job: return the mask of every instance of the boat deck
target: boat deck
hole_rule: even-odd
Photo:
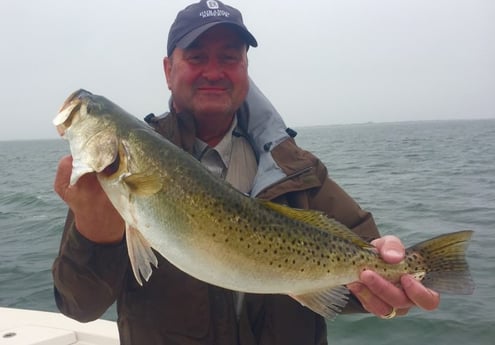
[[[85,323],[78,322],[58,313],[9,308],[0,307],[0,345],[112,345],[119,345],[119,340],[117,326],[115,322],[101,320]]]

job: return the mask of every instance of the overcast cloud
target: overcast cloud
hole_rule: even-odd
[[[259,47],[249,51],[251,76],[283,115],[288,125],[293,127],[329,124],[421,120],[495,118],[495,0],[307,0],[303,1],[257,0],[231,0],[225,2],[242,10],[246,25],[259,41]],[[0,140],[50,138],[58,137],[50,121],[71,91],[81,88],[106,96],[138,117],[167,110],[168,92],[163,76],[162,65],[168,30],[178,11],[193,1],[160,0],[0,0],[0,103],[2,114]]]

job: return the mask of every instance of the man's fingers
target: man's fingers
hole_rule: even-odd
[[[379,317],[383,317],[390,314],[394,308],[397,316],[402,316],[407,314],[410,308],[398,308],[390,304],[383,300],[372,292],[367,286],[359,282],[356,282],[348,285],[349,290],[357,297],[363,306],[364,309],[373,314]]]
[[[394,264],[399,263],[404,258],[405,254],[405,249],[403,244],[400,239],[394,236],[389,235],[380,238],[373,241],[372,244],[375,245],[380,255],[386,263]]]
[[[413,305],[408,297],[401,288],[396,286],[374,272],[369,270],[367,270],[362,272],[360,276],[360,280],[370,291],[373,295],[377,296],[387,304],[392,306],[396,308],[409,308]]]
[[[437,308],[440,302],[440,295],[436,292],[427,288],[422,284],[409,275],[405,275],[401,277],[401,285],[410,300],[417,306],[425,310],[431,311]]]
[[[54,182],[54,189],[57,194],[65,201],[65,192],[69,186],[71,173],[72,173],[72,156],[64,156],[59,162]]]

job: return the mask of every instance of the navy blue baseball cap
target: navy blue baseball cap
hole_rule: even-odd
[[[219,1],[213,0],[201,0],[200,2],[188,6],[179,12],[169,31],[167,47],[167,55],[170,57],[176,47],[182,48],[186,48],[196,40],[203,33],[214,26],[220,24],[229,24],[235,27],[245,40],[248,46],[257,47],[258,44],[255,38],[247,29],[244,24],[240,11]]]

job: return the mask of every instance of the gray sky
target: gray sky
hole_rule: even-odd
[[[225,2],[241,10],[246,24],[259,42],[259,47],[249,51],[250,74],[292,127],[328,124],[443,119],[495,118],[495,1],[491,0],[265,0],[230,0]],[[194,1],[170,0],[0,0],[0,101],[2,121],[0,128],[0,140],[50,138],[58,137],[51,121],[67,96],[76,89],[83,88],[109,98],[138,117],[167,110],[168,92],[164,79],[162,65],[168,30],[178,11]]]

